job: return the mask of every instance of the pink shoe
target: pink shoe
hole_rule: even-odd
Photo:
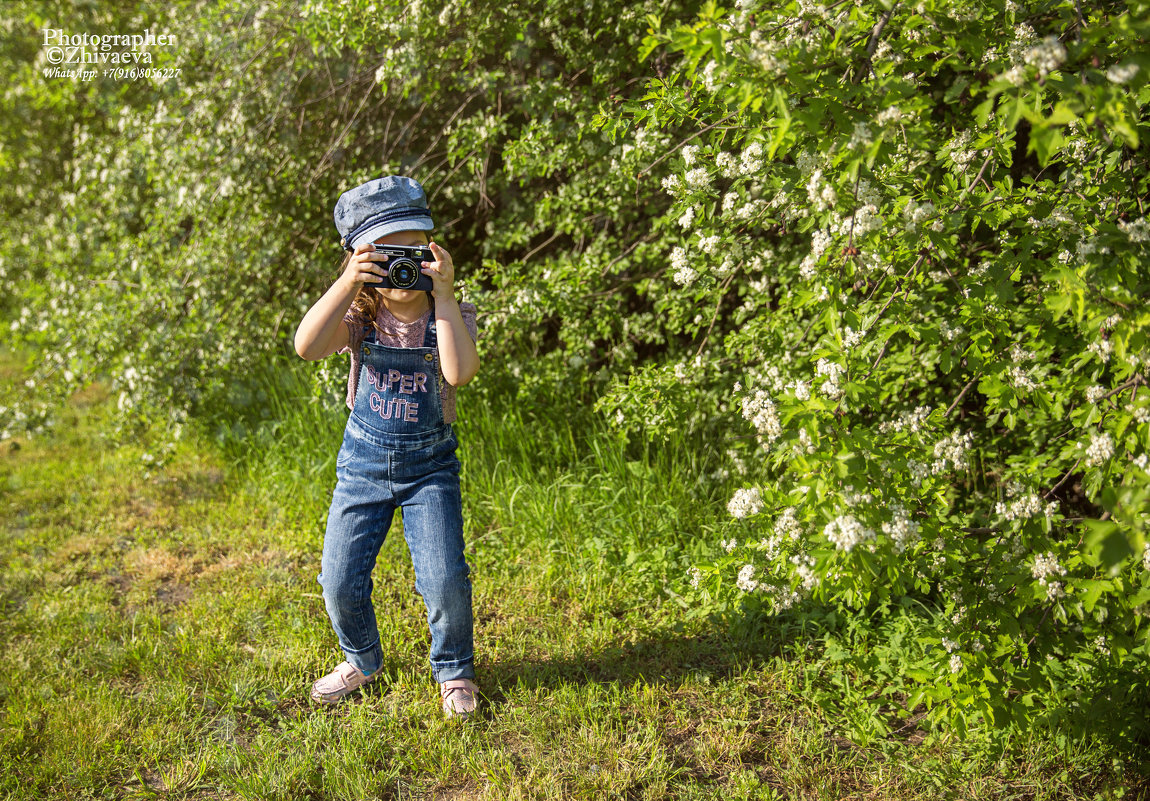
[[[478,687],[474,682],[468,679],[454,679],[440,683],[440,691],[445,717],[465,719],[476,710]]]
[[[310,696],[313,701],[326,704],[336,704],[346,695],[373,680],[379,671],[367,676],[349,662],[345,661],[337,666],[333,672],[316,681],[311,690]]]

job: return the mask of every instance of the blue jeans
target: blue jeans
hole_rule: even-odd
[[[375,672],[382,664],[383,657],[373,604],[371,574],[397,507],[402,508],[403,528],[416,576],[415,587],[425,601],[431,636],[430,665],[436,682],[461,678],[474,679],[472,591],[464,550],[457,441],[450,425],[417,434],[378,434],[358,424],[353,416],[349,421],[337,460],[337,484],[334,490],[325,534],[319,581],[329,617],[348,661],[367,675]]]

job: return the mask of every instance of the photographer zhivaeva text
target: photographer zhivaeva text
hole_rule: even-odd
[[[144,48],[152,46],[169,46],[175,44],[175,36],[171,34],[155,36],[146,28],[142,34],[124,35],[120,34],[102,35],[80,34],[66,35],[62,29],[43,29],[47,61],[52,64],[98,64],[131,65],[152,63],[152,53]],[[126,50],[112,50],[113,47],[130,48]]]

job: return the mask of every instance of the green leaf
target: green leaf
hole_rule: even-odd
[[[1134,555],[1134,551],[1124,533],[1113,520],[1085,520],[1087,533],[1084,539],[1083,557],[1090,559],[1092,564],[1101,565],[1114,574],[1123,561]]]
[[[1047,166],[1054,155],[1058,153],[1065,143],[1065,138],[1059,129],[1048,127],[1036,127],[1031,129],[1028,151],[1035,153],[1041,166]]]
[[[1079,598],[1082,602],[1086,611],[1091,612],[1103,592],[1107,591],[1113,587],[1113,583],[1106,580],[1086,580],[1078,584],[1079,594]]]

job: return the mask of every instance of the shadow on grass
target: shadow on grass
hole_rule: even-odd
[[[502,660],[487,667],[485,672],[493,681],[483,690],[495,713],[505,700],[504,688],[520,686],[531,688],[557,688],[562,685],[609,684],[628,685],[640,680],[649,683],[662,682],[676,684],[691,676],[703,676],[713,680],[728,679],[751,668],[762,667],[783,653],[783,645],[798,635],[798,629],[788,632],[786,627],[778,629],[773,636],[748,636],[721,623],[705,634],[685,634],[679,625],[657,630],[638,640],[588,653],[584,652],[557,659],[552,655],[538,659]]]
[[[808,609],[807,615],[773,617],[746,615],[735,618],[712,616],[706,634],[685,634],[680,625],[657,630],[633,642],[560,658],[549,656],[537,659],[504,660],[486,667],[483,691],[492,715],[497,716],[507,700],[507,692],[516,687],[556,689],[564,685],[629,685],[638,681],[676,685],[693,676],[718,682],[767,665],[778,658],[802,660],[804,652],[821,661],[824,635],[831,631],[817,622],[819,614]],[[1137,776],[1134,786],[1150,792],[1150,674],[1133,668],[1095,670],[1088,682],[1081,683],[1077,700],[1072,704],[1036,710],[1030,718],[1018,720],[1018,734],[1024,735],[1045,729],[1052,738],[1070,748],[1075,740],[1094,740],[1111,756],[1118,758]],[[813,699],[831,723],[842,716],[843,710]],[[877,692],[866,700],[885,707],[884,718],[896,709]],[[1010,737],[993,737],[986,743],[992,750],[1009,748]],[[908,738],[906,728],[889,736],[890,740],[917,742],[921,737]],[[824,678],[818,682],[831,691],[832,683]],[[823,668],[848,667],[849,663],[838,665],[822,664]]]

